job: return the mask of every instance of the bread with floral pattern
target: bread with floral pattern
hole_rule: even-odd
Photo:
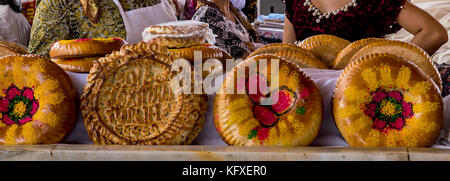
[[[433,81],[419,68],[414,64],[398,56],[390,54],[370,54],[353,61],[346,67],[338,79],[336,85],[333,98],[333,114],[337,127],[348,144],[355,147],[426,147],[430,146],[435,142],[443,124],[443,104],[439,89]]]

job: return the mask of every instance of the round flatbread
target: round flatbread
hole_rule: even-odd
[[[21,45],[10,42],[0,41],[0,57],[9,55],[24,54],[28,54],[27,48]]]
[[[220,48],[214,46],[208,45],[197,45],[199,46],[194,46],[185,48],[173,49],[169,49],[170,53],[177,57],[183,58],[187,60],[192,64],[194,64],[195,58],[195,52],[199,52],[201,56],[199,57],[202,62],[206,61],[210,59],[217,59],[221,61],[221,62],[225,62],[226,58],[229,58],[228,53],[227,53]]]
[[[356,41],[351,43],[338,53],[334,61],[333,69],[339,70],[343,69],[349,64],[352,57],[362,48],[366,46],[371,43],[383,41],[387,41],[386,39],[378,38],[368,38],[359,40]]]
[[[176,77],[180,71],[171,71],[171,65],[174,58],[169,55],[167,48],[142,42],[137,44],[123,46],[120,52],[115,52],[95,61],[88,77],[88,81],[81,99],[82,103],[81,107],[86,128],[90,137],[95,144],[159,145],[169,145],[190,144],[201,130],[205,119],[205,114],[207,107],[207,96],[194,94],[176,94],[173,90],[172,85],[178,85]]]
[[[118,38],[89,38],[87,39],[61,40],[53,44],[49,52],[49,56],[53,59],[58,59],[77,58],[97,56],[103,56],[112,52],[120,49],[125,43],[124,39]]]
[[[317,35],[307,38],[298,44],[298,46],[310,51],[314,55],[330,68],[332,68],[334,64],[334,61],[339,52],[351,43],[350,41],[343,39],[333,35],[329,35],[321,34],[322,35]]]
[[[309,51],[297,46],[293,44],[281,43],[272,43],[274,44],[269,44],[262,47],[258,49],[253,52],[247,57],[252,57],[257,55],[266,54],[271,54],[282,57],[292,62],[297,64],[300,68],[308,68],[327,69],[327,66],[318,59],[311,53]]]
[[[64,136],[71,132],[76,121],[78,96],[68,75],[57,65],[46,58],[35,55],[13,55],[0,58],[0,69],[3,73],[0,79],[0,88],[2,91],[0,97],[0,145],[31,144],[55,144],[62,140]]]
[[[102,57],[86,57],[84,58],[78,58],[58,59],[52,59],[52,61],[59,65],[62,68],[66,71],[68,71],[80,73],[87,73],[93,66],[93,62],[97,60]]]
[[[314,140],[318,133],[322,121],[323,113],[323,107],[322,98],[319,90],[312,80],[302,72],[297,65],[282,58],[277,56],[267,54],[263,54],[250,58],[239,64],[228,73],[215,98],[214,106],[215,124],[218,131],[224,141],[230,145],[248,146],[261,145],[278,145],[307,146]],[[255,65],[257,68],[263,60],[267,61],[267,67],[259,70],[255,73],[251,74],[247,71],[244,77],[239,77],[237,72],[249,66]],[[279,62],[279,74],[266,74],[273,71],[272,62],[278,60]],[[272,81],[276,81],[278,77],[279,87],[270,88]]]
[[[356,53],[351,59],[351,61],[356,60],[363,56],[375,53],[388,53],[396,55],[401,57],[415,64],[423,71],[429,76],[430,76],[439,88],[440,91],[442,91],[442,80],[439,73],[437,69],[433,64],[431,57],[422,49],[413,44],[401,41],[393,40],[385,40],[387,41],[375,42],[370,44],[366,46]]]
[[[438,88],[428,76],[415,65],[397,56],[389,54],[370,54],[352,62],[344,70],[337,81],[333,99],[333,113],[337,127],[349,145],[356,147],[427,147],[432,145],[435,141],[441,129],[443,121],[443,103]]]

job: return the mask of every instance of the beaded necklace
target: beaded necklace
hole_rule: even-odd
[[[348,11],[349,7],[356,7],[357,5],[357,0],[353,0],[348,4],[344,6],[339,9],[329,12],[324,13],[322,12],[316,7],[314,5],[311,1],[312,0],[305,0],[303,6],[309,7],[308,10],[309,12],[313,12],[312,14],[313,16],[317,16],[316,23],[320,23],[323,18],[329,19],[328,18],[332,15],[337,15],[340,11],[344,12]]]

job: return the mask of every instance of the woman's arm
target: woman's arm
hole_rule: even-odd
[[[448,41],[448,37],[446,29],[435,19],[431,15],[407,1],[406,1],[403,8],[400,12],[397,18],[398,25],[399,24],[409,32],[415,35],[411,42],[425,50],[429,55],[433,55],[440,47]]]
[[[289,20],[288,18],[285,18],[284,32],[283,37],[283,43],[295,43],[296,39],[296,36],[294,28],[292,24]]]

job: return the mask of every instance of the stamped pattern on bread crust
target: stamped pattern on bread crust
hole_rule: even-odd
[[[97,144],[130,144],[147,145],[170,144],[190,144],[200,131],[205,119],[204,114],[206,110],[206,95],[182,94],[176,95],[172,92],[171,85],[174,77],[178,72],[170,71],[172,60],[167,49],[158,45],[141,42],[137,44],[123,46],[120,52],[115,52],[95,62],[88,78],[88,83],[85,87],[85,91],[82,97],[82,106],[83,118],[90,137]]]

